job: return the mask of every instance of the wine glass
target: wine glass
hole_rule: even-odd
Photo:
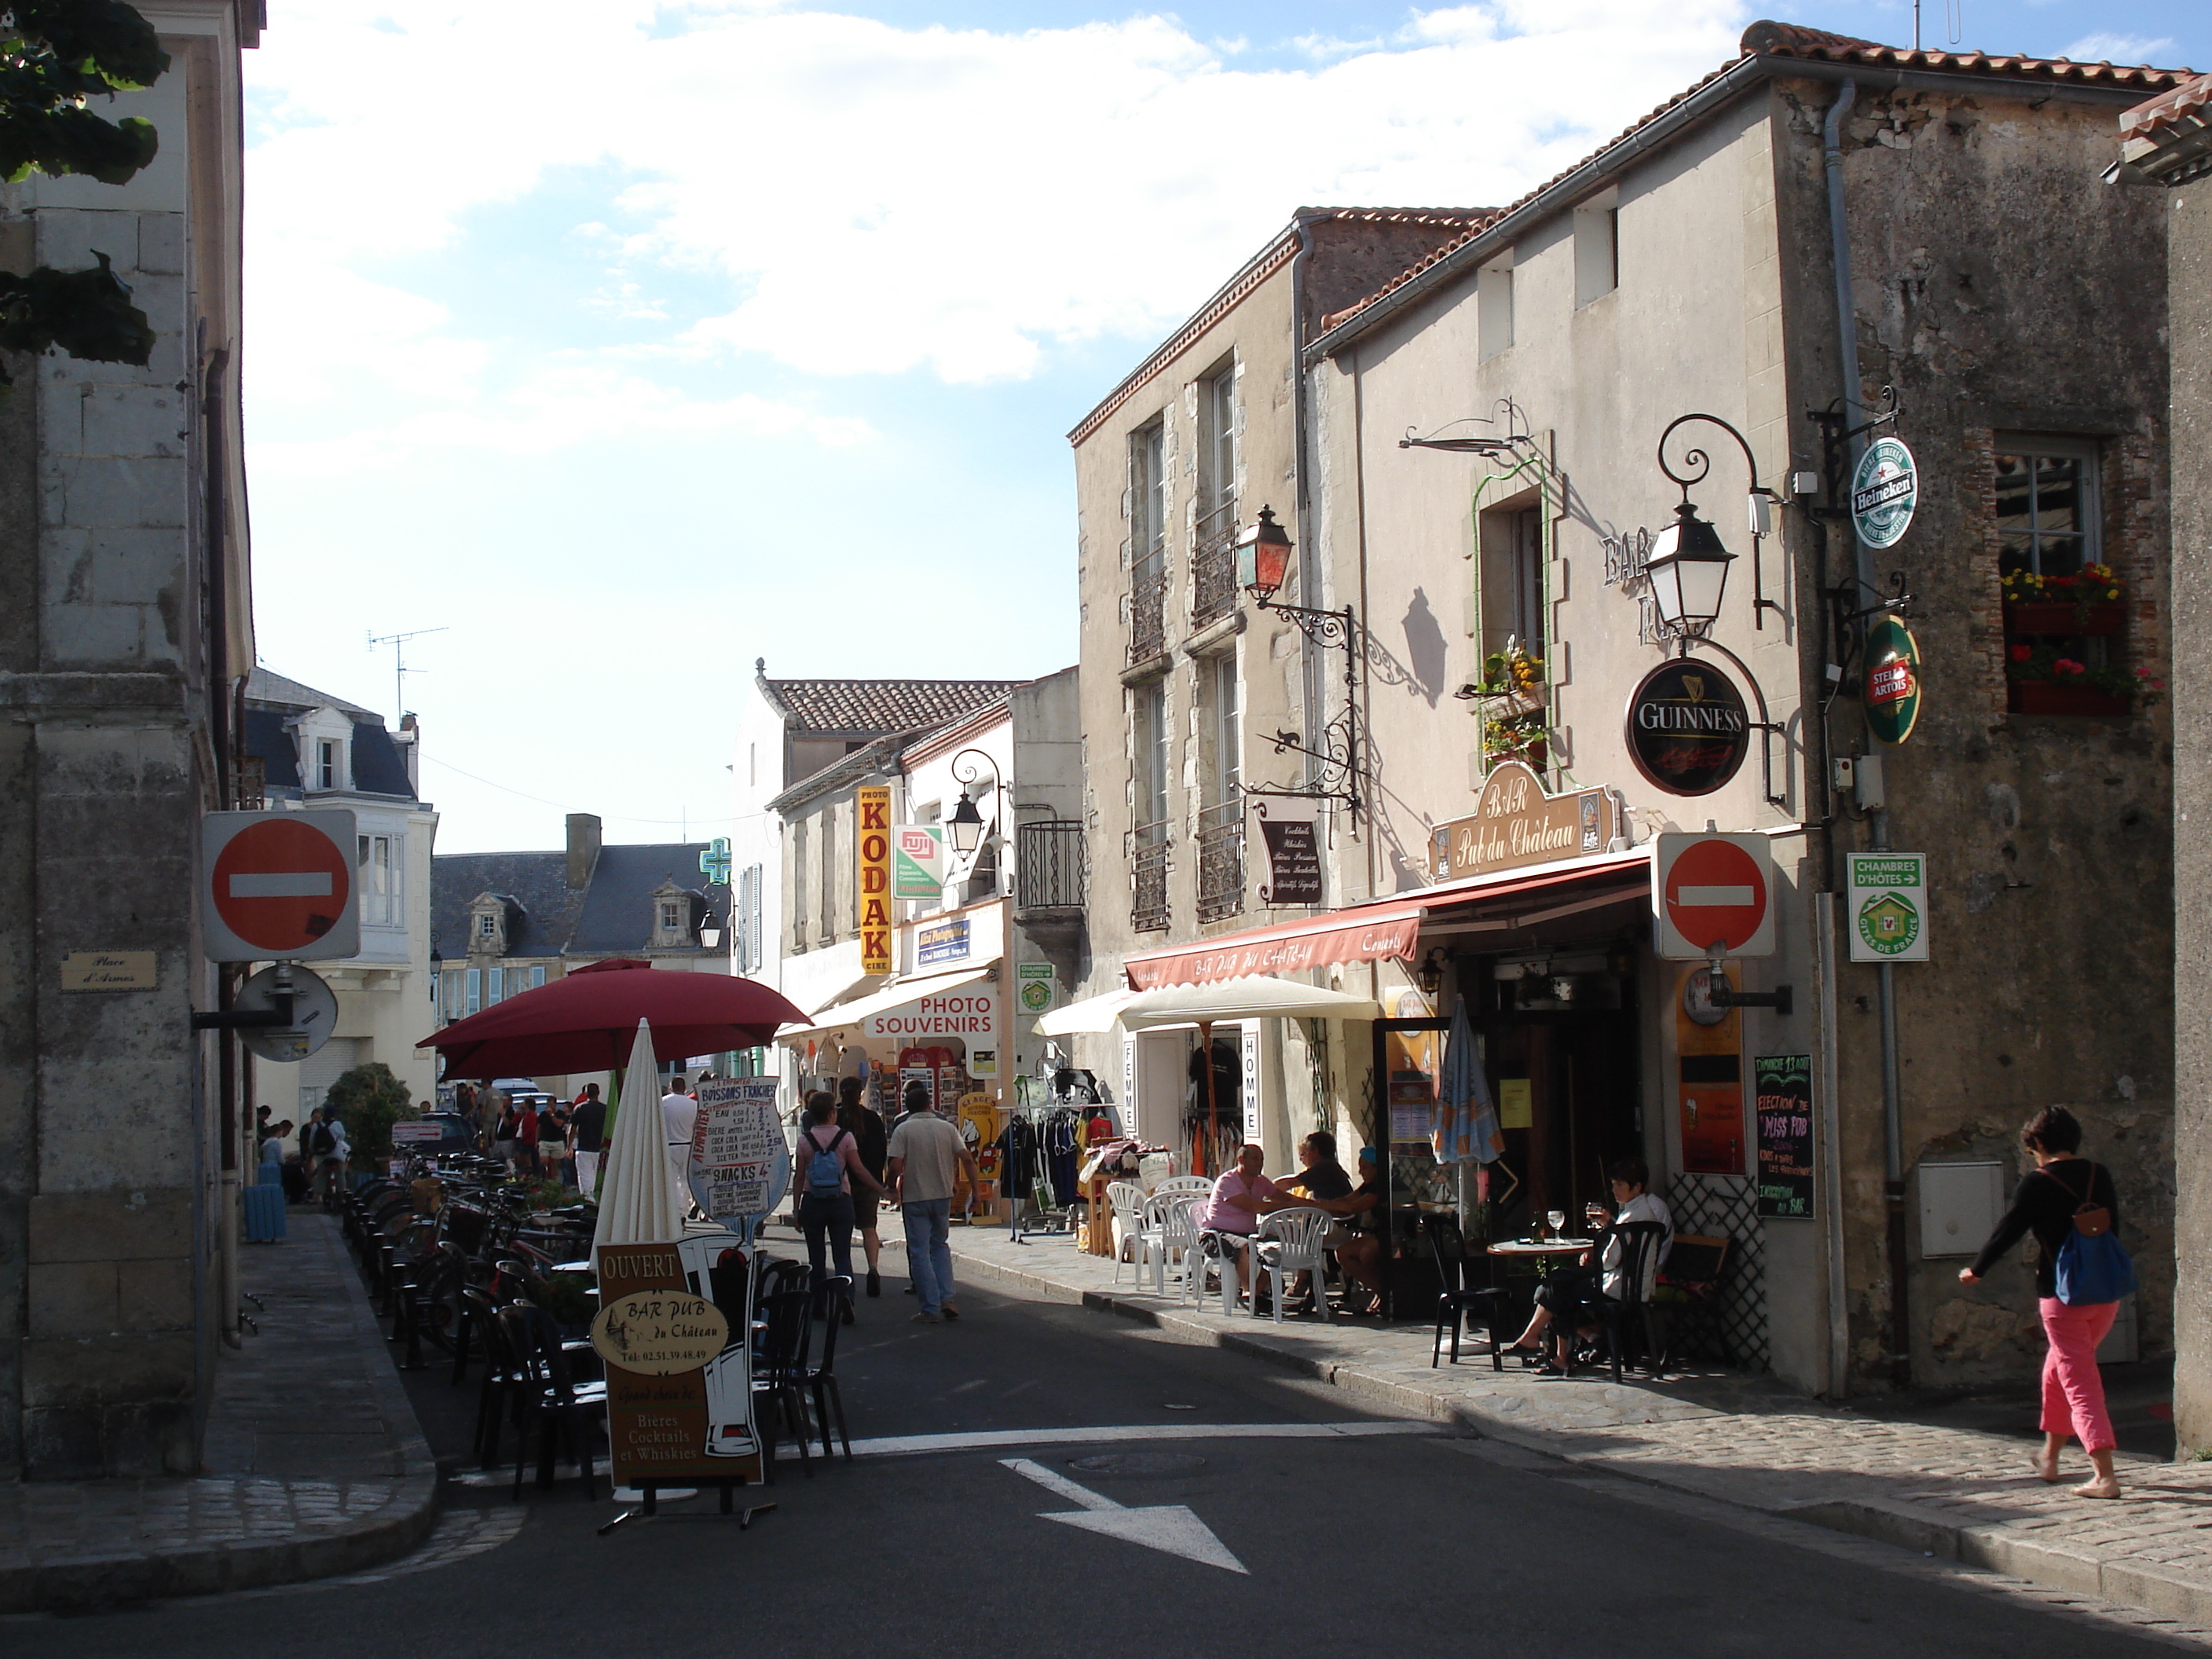
[[[1550,1227],[1553,1238],[1556,1240],[1562,1236],[1566,1216],[1565,1211],[1559,1209],[1553,1209],[1547,1212],[1546,1218]]]

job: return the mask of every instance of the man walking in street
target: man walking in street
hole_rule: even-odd
[[[325,1104],[309,1133],[309,1145],[313,1163],[313,1195],[328,1205],[336,1191],[343,1190],[350,1152],[346,1131],[336,1109]]]
[[[572,1112],[570,1122],[578,1188],[586,1199],[595,1194],[605,1135],[606,1109],[598,1084],[587,1084]]]
[[[888,1150],[888,1131],[881,1115],[865,1103],[865,1081],[857,1077],[842,1079],[839,1085],[838,1123],[854,1137],[862,1165],[878,1184],[884,1181]],[[855,1223],[863,1240],[866,1266],[866,1293],[870,1297],[881,1296],[879,1266],[881,1243],[878,1220],[878,1195],[872,1193],[854,1194]]]
[[[685,1078],[680,1074],[673,1076],[661,1101],[667,1152],[679,1217],[688,1211],[690,1202],[688,1178],[688,1160],[699,1109],[696,1100],[687,1092]]]
[[[920,1308],[914,1319],[927,1323],[958,1319],[949,1243],[949,1213],[957,1176],[964,1175],[972,1188],[978,1179],[975,1165],[957,1127],[929,1110],[927,1087],[919,1082],[908,1085],[906,1110],[888,1142],[888,1170],[904,1224],[909,1273],[915,1282]]]

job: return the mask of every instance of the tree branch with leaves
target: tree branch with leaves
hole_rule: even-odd
[[[38,172],[51,176],[82,175],[112,185],[125,183],[154,160],[159,144],[155,127],[141,117],[111,120],[93,109],[92,100],[150,86],[170,64],[152,26],[125,0],[0,0],[0,179],[15,184]],[[71,271],[40,266],[21,274],[0,270],[0,349],[35,353],[55,348],[80,359],[143,366],[149,359],[155,333],[105,253],[94,251],[96,265]],[[0,393],[13,382],[0,362]]]

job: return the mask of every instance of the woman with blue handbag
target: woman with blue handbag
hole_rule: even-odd
[[[2033,1462],[2036,1474],[2046,1482],[2057,1483],[2059,1455],[2070,1431],[2080,1437],[2094,1468],[2094,1480],[2072,1489],[2078,1497],[2108,1499],[2122,1495],[2113,1468],[2114,1438],[2095,1356],[2097,1347],[2112,1328],[2120,1300],[2136,1287],[2131,1261],[2114,1235],[2118,1197],[2106,1169],[2077,1157],[2082,1129],[2070,1112],[2055,1106],[2038,1114],[2022,1128],[2023,1143],[2039,1167],[2021,1181],[2009,1207],[1971,1266],[1960,1271],[1961,1283],[1976,1284],[2024,1235],[2033,1232],[2039,1247],[2036,1271],[2040,1316],[2050,1344],[2042,1375],[2044,1448]]]

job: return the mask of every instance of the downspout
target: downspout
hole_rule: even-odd
[[[1893,966],[1884,962],[1877,966],[1883,1104],[1884,1194],[1891,1316],[1887,1358],[1893,1384],[1901,1389],[1911,1385],[1911,1353],[1900,1079]],[[1824,156],[1838,310],[1838,343],[1846,427],[1854,428],[1863,423],[1841,145],[1841,127],[1856,99],[1856,82],[1844,80],[1823,123]],[[1856,592],[1862,594],[1874,591],[1870,553],[1853,532]],[[1871,811],[1871,851],[1890,849],[1887,810]],[[1853,472],[1863,447],[1863,438],[1852,438],[1848,455]]]
[[[1293,492],[1299,562],[1299,604],[1321,605],[1320,555],[1315,545],[1310,510],[1310,468],[1309,459],[1310,398],[1305,355],[1309,329],[1306,280],[1314,246],[1311,215],[1302,209],[1296,217],[1298,246],[1290,265],[1292,318],[1293,432],[1292,438]],[[1302,635],[1300,644],[1301,696],[1304,744],[1310,750],[1320,747],[1324,690],[1319,651],[1313,640]],[[1306,787],[1316,787],[1317,764],[1310,757],[1305,763]]]

